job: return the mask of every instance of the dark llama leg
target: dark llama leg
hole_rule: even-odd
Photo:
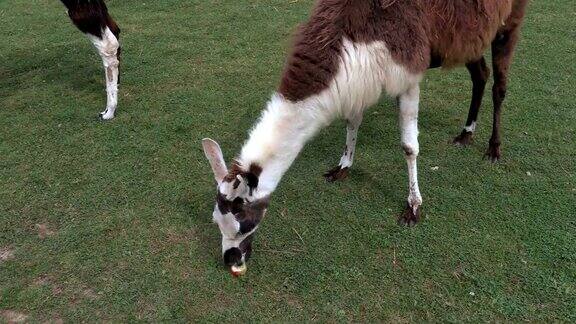
[[[493,68],[494,74],[493,99],[494,108],[493,117],[493,128],[492,135],[489,141],[489,146],[485,155],[491,162],[496,162],[500,159],[501,153],[500,149],[501,141],[500,131],[501,111],[502,104],[506,96],[508,75],[516,44],[517,44],[520,32],[520,27],[524,16],[527,0],[518,0],[514,2],[512,14],[508,19],[505,25],[500,29],[492,43]]]
[[[466,124],[460,135],[453,140],[453,144],[464,147],[471,144],[473,134],[476,128],[478,115],[485,89],[486,84],[490,74],[490,71],[486,64],[484,57],[480,58],[482,59],[466,64],[466,65],[471,77],[473,84],[473,92]]]

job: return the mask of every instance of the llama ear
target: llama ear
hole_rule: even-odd
[[[205,137],[202,141],[202,145],[204,150],[205,155],[210,163],[216,182],[220,183],[227,174],[228,172],[226,166],[221,149],[217,142],[213,140]]]

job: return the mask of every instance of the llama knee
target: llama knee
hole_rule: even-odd
[[[119,64],[118,53],[119,47],[120,49],[119,43],[116,38],[112,35],[113,39],[105,40],[105,46],[100,53],[104,62],[105,67],[117,67]]]
[[[419,146],[417,142],[414,142],[402,141],[401,145],[402,149],[407,157],[417,157],[419,153]]]
[[[119,64],[118,53],[120,46],[118,39],[114,35],[109,28],[105,28],[102,32],[102,37],[97,37],[92,35],[88,35],[98,52],[102,59],[105,68],[108,69],[108,67],[116,68]]]
[[[507,86],[505,82],[501,82],[499,83],[494,85],[493,87],[493,91],[494,97],[500,100],[503,100],[506,96],[507,90]]]

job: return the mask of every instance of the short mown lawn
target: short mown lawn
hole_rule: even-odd
[[[308,16],[312,0],[158,1],[110,0],[107,6],[122,28],[123,57],[119,107],[114,121],[101,123],[95,117],[105,106],[104,79],[100,60],[88,40],[70,23],[59,0],[0,1],[0,320],[61,321],[296,321],[553,321],[576,322],[576,13],[573,0],[532,1],[511,73],[508,95],[503,112],[503,160],[494,165],[482,159],[491,130],[491,93],[487,91],[474,144],[463,150],[448,143],[463,127],[472,90],[466,69],[430,71],[422,84],[420,179],[425,220],[411,230],[395,224],[407,194],[406,166],[400,144],[394,100],[384,100],[368,112],[359,134],[356,162],[348,180],[328,185],[321,174],[338,162],[345,139],[344,122],[335,122],[308,145],[283,180],[257,236],[247,276],[233,279],[221,263],[219,229],[210,221],[215,192],[211,172],[199,142],[205,136],[218,140],[229,160],[237,154],[248,131],[276,87],[293,30]]]

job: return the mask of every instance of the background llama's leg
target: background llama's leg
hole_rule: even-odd
[[[120,30],[115,22],[108,13],[107,8],[103,0],[80,1],[76,0],[62,0],[63,4],[67,7],[69,17],[79,30],[86,34],[88,38],[92,41],[103,61],[106,78],[107,103],[106,108],[99,116],[103,119],[109,119],[113,118],[117,104],[117,99],[119,71],[119,57],[120,53],[119,36]]]
[[[471,102],[466,124],[460,135],[453,140],[453,143],[459,146],[466,146],[470,144],[472,140],[472,136],[476,128],[478,115],[485,89],[486,84],[490,74],[490,71],[486,64],[484,57],[480,58],[482,59],[466,64],[466,65],[471,77],[473,84],[473,89]]]
[[[352,165],[355,152],[355,148],[357,140],[357,133],[363,118],[362,115],[353,118],[347,119],[347,129],[346,144],[343,155],[341,157],[339,165],[325,173],[324,176],[328,182],[333,182],[345,178],[348,174],[348,170]]]
[[[120,47],[118,39],[107,26],[102,33],[102,38],[88,34],[89,37],[96,48],[102,59],[105,71],[106,84],[107,100],[106,109],[100,113],[100,117],[104,120],[108,120],[113,118],[117,105],[117,101],[119,70],[119,51]]]
[[[419,189],[417,177],[417,157],[419,153],[418,132],[419,89],[419,85],[417,84],[399,97],[399,110],[401,134],[401,145],[404,152],[408,167],[409,187],[409,193],[407,201],[408,205],[403,213],[398,220],[401,225],[414,226],[420,219],[420,207],[422,203],[422,198]]]

